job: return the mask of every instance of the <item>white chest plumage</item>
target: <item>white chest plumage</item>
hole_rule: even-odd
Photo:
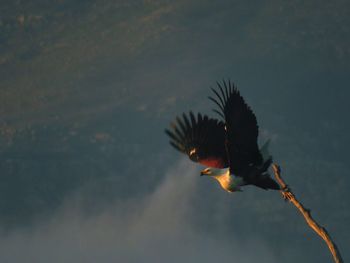
[[[224,173],[218,175],[214,175],[211,177],[214,177],[219,183],[223,189],[229,192],[241,191],[240,185],[241,186],[245,185],[243,178],[234,176],[235,175],[230,175],[230,173],[228,169],[226,169],[228,170]]]

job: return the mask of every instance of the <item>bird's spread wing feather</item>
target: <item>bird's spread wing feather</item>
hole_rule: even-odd
[[[258,127],[256,117],[250,107],[247,105],[237,89],[230,81],[226,82],[224,81],[221,83],[217,83],[218,89],[212,89],[215,95],[214,97],[209,97],[219,108],[219,110],[213,110],[225,119],[226,139],[226,146],[230,168],[230,172],[239,176],[245,173],[249,168],[249,166],[258,165],[262,163],[262,157],[258,148],[257,140],[258,134]]]
[[[209,167],[222,168],[228,167],[227,154],[225,148],[225,134],[224,123],[215,119],[210,118],[206,115],[202,116],[199,112],[197,118],[191,111],[188,115],[184,114],[180,117],[177,117],[175,122],[171,124],[171,129],[166,129],[165,132],[170,138],[170,144],[176,149],[188,155],[192,161],[198,162]]]

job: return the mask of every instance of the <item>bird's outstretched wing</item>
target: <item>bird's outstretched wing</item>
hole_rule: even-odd
[[[239,176],[244,174],[248,170],[250,166],[260,165],[262,162],[262,157],[259,150],[257,142],[258,132],[258,127],[256,117],[250,107],[245,102],[233,83],[224,81],[221,83],[217,83],[218,87],[218,90],[212,89],[215,95],[215,98],[209,97],[219,108],[219,110],[213,110],[217,113],[225,120],[226,138],[226,147],[228,155],[230,170],[231,173]]]
[[[166,129],[165,132],[170,138],[170,144],[176,149],[188,155],[191,160],[210,167],[221,168],[228,167],[227,154],[225,148],[225,134],[224,123],[215,119],[210,118],[206,115],[202,116],[199,112],[197,117],[191,112],[187,115],[183,113],[182,118],[177,117],[175,122],[171,126],[170,130]]]

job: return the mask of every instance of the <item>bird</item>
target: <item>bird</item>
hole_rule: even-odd
[[[229,80],[223,80],[217,83],[216,89],[211,88],[213,94],[207,98],[217,106],[213,110],[220,118],[218,119],[209,117],[202,113],[195,114],[191,111],[176,117],[174,121],[170,124],[170,128],[165,129],[165,133],[170,137],[170,145],[177,150],[187,155],[190,160],[201,164],[207,167],[199,173],[202,176],[208,176],[215,179],[226,192],[241,192],[243,186],[252,185],[264,189],[280,190],[279,184],[268,174],[268,169],[272,163],[272,156],[268,154],[269,140],[259,150],[258,141],[259,128],[256,117],[250,106],[248,106],[235,84]]]

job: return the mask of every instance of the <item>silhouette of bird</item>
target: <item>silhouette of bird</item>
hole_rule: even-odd
[[[196,115],[191,112],[187,114],[183,113],[181,117],[176,117],[170,128],[165,130],[166,134],[170,137],[170,144],[179,151],[188,155],[191,160],[208,167],[202,171],[201,175],[209,176],[217,180],[223,189],[229,192],[241,191],[241,187],[247,185],[253,185],[266,190],[271,189],[280,190],[279,186],[271,177],[267,171],[272,162],[272,157],[269,155],[267,150],[269,142],[265,143],[263,147],[259,149],[257,141],[258,137],[258,127],[256,117],[252,110],[246,103],[235,85],[230,81],[222,81],[221,83],[217,82],[217,89],[212,88],[213,96],[208,98],[215,103],[218,108],[214,110],[223,120],[214,119],[200,113]]]

